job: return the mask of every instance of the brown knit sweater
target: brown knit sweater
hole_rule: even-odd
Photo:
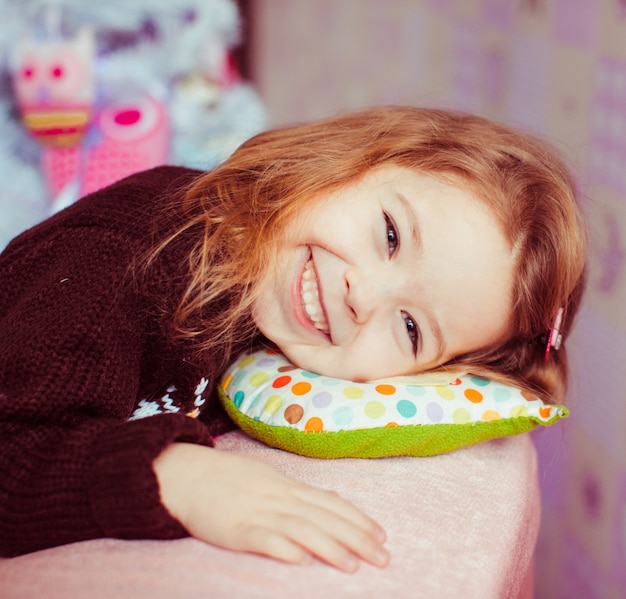
[[[100,537],[170,539],[185,536],[186,532],[161,504],[151,461],[171,442],[182,441],[211,445],[211,437],[233,427],[216,401],[214,384],[218,374],[208,358],[202,365],[194,361],[188,348],[168,342],[153,293],[147,293],[129,277],[129,266],[163,231],[155,230],[155,215],[161,202],[170,200],[197,172],[175,167],[162,167],[129,178],[88,197],[16,238],[0,256],[0,556],[11,556],[71,542]],[[151,273],[150,286],[162,307],[175,305],[180,294],[188,244],[181,238],[162,255]],[[201,419],[188,417],[202,411]]]

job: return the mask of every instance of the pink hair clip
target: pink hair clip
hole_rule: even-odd
[[[545,361],[547,361],[549,357],[552,348],[558,351],[563,339],[560,329],[563,317],[564,311],[563,307],[560,307],[557,312],[554,320],[553,325],[548,337],[545,354]]]

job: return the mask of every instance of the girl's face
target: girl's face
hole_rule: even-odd
[[[277,267],[266,275],[252,315],[262,333],[279,347],[292,362],[305,369],[328,376],[362,381],[419,372],[439,365],[460,354],[482,348],[503,339],[510,319],[514,256],[494,216],[484,204],[467,191],[424,174],[391,164],[371,170],[359,181],[329,194],[302,211],[287,227],[278,252]]]

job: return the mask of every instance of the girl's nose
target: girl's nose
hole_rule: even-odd
[[[352,318],[357,324],[364,324],[378,307],[384,294],[386,286],[381,277],[373,275],[375,273],[365,273],[356,269],[352,269],[345,272],[345,302],[350,312]]]

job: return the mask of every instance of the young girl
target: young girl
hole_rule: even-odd
[[[274,343],[298,366],[332,376],[363,380],[440,368],[469,371],[519,385],[548,400],[562,400],[567,365],[563,343],[579,305],[584,284],[585,240],[570,177],[563,165],[537,141],[481,118],[434,110],[389,106],[307,125],[263,133],[248,141],[226,162],[207,174],[167,166],[138,174],[87,197],[15,239],[0,257],[0,554],[9,556],[97,537],[172,539],[189,535],[233,550],[254,552],[301,564],[316,557],[349,572],[362,560],[384,567],[388,560],[381,527],[335,494],[289,479],[267,465],[211,448],[213,437],[233,428],[216,401],[215,386],[221,372],[242,350],[260,342]],[[550,335],[558,318],[560,335]]]

